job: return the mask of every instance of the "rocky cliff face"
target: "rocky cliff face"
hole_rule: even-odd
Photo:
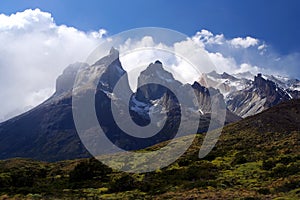
[[[245,117],[253,115],[280,103],[291,99],[291,96],[284,90],[276,85],[273,81],[264,79],[260,73],[254,79],[252,85],[244,90],[239,90],[241,91],[234,92],[228,96],[227,104],[229,109],[233,112],[237,114],[242,117]]]

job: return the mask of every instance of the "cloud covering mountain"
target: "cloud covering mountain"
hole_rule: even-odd
[[[78,61],[84,61],[89,52],[94,49],[101,38],[106,31],[102,29],[97,32],[92,32],[86,33],[71,27],[63,25],[57,25],[50,13],[43,12],[38,9],[33,10],[29,9],[9,16],[2,14],[0,16],[0,88],[1,92],[0,96],[1,102],[0,120],[8,118],[38,104],[51,95],[54,91],[56,78],[68,64]]]

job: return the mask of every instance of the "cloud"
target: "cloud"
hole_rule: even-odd
[[[257,50],[258,48],[258,50],[262,50],[266,49],[267,45],[265,44],[261,44],[263,45],[258,46]]]
[[[203,44],[215,44],[220,45],[224,44],[225,40],[224,36],[223,34],[219,34],[215,35],[211,32],[207,30],[201,29],[203,30],[199,31],[193,36],[193,40],[197,42],[201,41],[200,45],[204,47],[205,45]]]
[[[102,29],[92,32],[86,33],[71,27],[64,25],[57,25],[50,13],[44,12],[38,9],[33,10],[29,9],[9,16],[0,13],[0,91],[1,106],[0,115],[0,121],[9,118],[26,110],[40,103],[50,96],[54,91],[56,78],[60,74],[66,66],[77,61],[85,61],[87,56],[97,45],[101,41],[104,34],[106,34],[106,30]]]
[[[250,65],[251,64],[246,63],[242,63],[239,68],[235,70],[234,74],[247,72],[251,72],[252,74],[256,74],[261,72],[261,69],[259,67]]]
[[[232,45],[236,48],[248,48],[252,46],[256,46],[258,44],[259,40],[248,36],[245,38],[238,37],[233,39],[229,41],[231,45]]]
[[[247,70],[254,74],[259,72],[264,73],[287,76],[299,79],[300,75],[299,65],[300,61],[300,53],[296,52],[286,55],[282,55],[273,48],[271,44],[267,44],[263,41],[249,36],[244,38],[240,37],[234,38],[227,38],[222,34],[213,34],[212,32],[205,30],[201,30],[192,37],[195,42],[199,43],[208,53],[218,72],[224,72],[232,73],[241,72]]]
[[[227,72],[233,72],[237,70],[238,68],[238,66],[234,58],[230,57],[225,57],[219,52],[215,52],[217,53],[209,53],[209,56],[212,61],[216,67],[216,71],[220,73]]]

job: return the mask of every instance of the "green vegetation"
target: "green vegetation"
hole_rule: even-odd
[[[203,136],[198,135],[192,147],[177,161],[170,166],[155,172],[140,174],[133,174],[114,171],[94,159],[86,159],[49,163],[42,162],[25,159],[16,159],[0,161],[0,198],[5,199],[9,197],[13,199],[23,198],[30,199],[54,198],[63,199],[165,199],[173,198],[228,199],[300,199],[300,154],[299,147],[294,143],[300,141],[300,132],[294,132],[283,135],[272,133],[281,139],[270,140],[263,135],[253,133],[240,133],[244,136],[239,139],[229,132],[234,129],[238,124],[226,127],[225,131],[217,145],[209,155],[203,159],[198,159],[197,155]],[[147,149],[152,150],[159,146]],[[254,141],[253,135],[257,136]],[[241,144],[246,146],[242,149]]]
[[[287,200],[300,199],[300,136],[299,123],[283,121],[278,116],[276,122],[270,122],[267,111],[255,117],[251,117],[236,123],[224,127],[223,132],[217,144],[209,155],[202,159],[198,159],[198,152],[204,136],[198,135],[189,149],[183,156],[170,166],[150,173],[133,174],[115,171],[92,158],[49,163],[25,159],[15,159],[0,161],[0,199],[234,199],[247,200],[268,199]],[[159,144],[150,148],[142,150],[142,152],[158,149],[165,144]],[[178,144],[182,142],[185,138],[179,138]],[[300,119],[298,115],[291,119]],[[128,161],[128,165],[135,164]]]

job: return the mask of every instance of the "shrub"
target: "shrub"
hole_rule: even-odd
[[[135,189],[137,185],[135,179],[131,176],[127,174],[125,174],[120,177],[113,180],[110,186],[110,191],[112,192],[116,192],[129,191]]]
[[[243,164],[247,162],[247,160],[243,153],[241,152],[240,152],[236,154],[232,162],[231,161],[231,165]]]
[[[107,180],[107,174],[111,173],[112,171],[112,169],[103,164],[99,161],[95,159],[89,159],[80,163],[70,172],[69,177],[70,182],[78,182],[95,179],[104,181]]]
[[[270,170],[274,167],[276,166],[276,162],[273,160],[264,160],[262,164],[262,169],[266,170]]]

